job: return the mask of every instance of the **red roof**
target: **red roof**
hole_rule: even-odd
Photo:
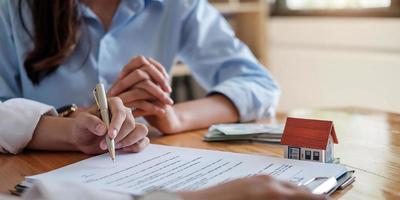
[[[316,120],[308,119],[292,118],[288,117],[286,123],[281,141],[281,144],[286,145],[292,146],[312,148],[317,149],[326,149],[328,143],[329,135],[332,135],[333,141],[337,145],[338,141],[332,121]]]

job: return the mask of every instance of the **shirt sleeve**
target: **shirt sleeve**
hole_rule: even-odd
[[[77,183],[57,181],[46,181],[48,182],[40,181],[35,181],[34,185],[27,192],[23,194],[22,199],[25,200],[54,200],[52,199],[65,200],[77,199],[88,200],[106,200],[110,199],[123,200],[134,200],[134,198],[127,194],[111,192],[89,188],[84,185]]]
[[[184,18],[180,46],[179,59],[188,64],[192,71],[194,78],[198,81],[200,85],[206,89],[209,94],[216,93],[222,94],[231,100],[238,110],[240,115],[240,121],[244,122],[274,115],[280,94],[279,87],[270,74],[257,60],[246,45],[236,38],[233,31],[230,26],[220,13],[205,0],[197,0]]]
[[[13,196],[4,194],[0,194],[0,199],[3,200],[20,200],[22,199],[16,196]]]
[[[0,150],[1,153],[10,153],[15,154],[19,152],[29,143],[31,139],[35,129],[42,115],[46,114],[51,115],[57,115],[56,110],[51,106],[34,101],[26,99],[18,98],[14,98],[6,101],[2,103],[0,102]]]
[[[20,86],[20,78],[18,68],[18,62],[16,49],[14,43],[13,32],[11,22],[10,14],[10,10],[16,10],[11,8],[10,1],[0,1],[0,101],[4,101],[11,98],[22,97]]]

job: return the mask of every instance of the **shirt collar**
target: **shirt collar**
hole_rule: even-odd
[[[117,10],[117,13],[121,11],[123,16],[131,16],[143,10],[145,7],[154,2],[155,3],[163,4],[165,0],[121,0],[119,7]],[[98,19],[95,13],[88,7],[83,3],[81,2],[79,7],[82,13],[81,13],[83,17],[92,18]]]
[[[146,5],[147,5],[152,2],[155,2],[162,3],[163,5],[164,1],[164,0],[145,0]]]

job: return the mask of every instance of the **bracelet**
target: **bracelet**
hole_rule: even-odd
[[[60,117],[67,117],[73,113],[73,112],[77,111],[78,107],[74,104],[70,104],[70,105],[63,106],[57,109],[58,115]]]

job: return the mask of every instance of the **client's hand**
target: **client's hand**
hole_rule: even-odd
[[[160,113],[153,115],[145,116],[145,118],[149,124],[156,128],[160,131],[165,134],[169,134],[181,132],[183,129],[182,125],[183,125],[181,117],[174,107],[169,105],[165,105],[165,111],[164,113]]]
[[[147,127],[141,124],[136,124],[130,108],[124,106],[120,98],[116,97],[108,98],[111,118],[110,128],[107,130],[106,126],[99,117],[99,113],[80,112],[74,119],[74,124],[72,130],[71,139],[72,143],[81,151],[85,153],[92,154],[101,153],[108,149],[104,137],[106,133],[110,138],[115,138],[116,149],[122,149],[128,152],[138,152],[145,148],[149,143],[149,139],[146,137],[148,132]]]
[[[134,116],[146,116],[166,113],[165,112],[165,105],[172,105],[173,102],[169,95],[172,90],[169,85],[169,77],[163,66],[158,62],[151,58],[146,58],[143,56],[137,56],[132,59],[124,68],[121,73],[118,80],[113,85],[108,94],[110,96],[116,96],[120,97],[126,106],[135,109]]]
[[[288,182],[278,180],[270,176],[261,175],[245,178],[239,179],[222,184],[217,186],[202,190],[196,191],[187,192],[183,192],[179,193],[185,200],[201,200],[205,199],[212,200],[240,200],[244,199],[249,200],[261,200],[272,199],[277,200],[281,199],[290,200],[321,200],[327,197],[319,195],[314,195],[306,188],[297,186]]]

